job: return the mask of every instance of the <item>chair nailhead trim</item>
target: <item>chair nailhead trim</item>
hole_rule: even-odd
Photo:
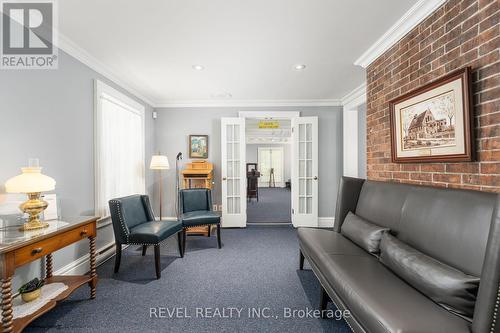
[[[121,211],[121,204],[119,201],[115,200],[111,200],[111,203],[116,204],[117,208],[118,217],[122,228],[124,233],[126,237],[127,244],[130,244],[128,243],[129,233],[125,225]]]
[[[490,332],[493,333],[495,329],[497,315],[500,302],[500,283],[497,291],[497,295],[495,305],[494,307],[493,318],[491,326]]]

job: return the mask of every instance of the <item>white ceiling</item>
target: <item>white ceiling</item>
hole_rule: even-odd
[[[339,99],[364,81],[365,72],[363,68],[353,65],[354,61],[415,4],[416,0],[169,0],[135,0],[59,0],[59,30],[64,36],[97,61],[122,82],[155,105],[174,102],[222,99],[256,101],[312,101]],[[293,69],[294,64],[304,64],[308,67],[301,72]],[[205,69],[197,72],[191,68],[196,64],[204,65]]]

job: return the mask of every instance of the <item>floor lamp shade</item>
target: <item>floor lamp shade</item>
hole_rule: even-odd
[[[169,164],[167,156],[163,155],[153,155],[150,164],[150,169],[154,170],[158,170],[159,174],[159,215],[160,221],[162,218],[162,210],[163,194],[162,185],[163,181],[162,178],[161,171],[169,169]]]
[[[153,155],[150,164],[150,169],[157,170],[165,170],[169,169],[169,164],[167,156],[161,155]]]

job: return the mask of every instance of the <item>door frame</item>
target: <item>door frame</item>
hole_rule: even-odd
[[[295,118],[301,117],[301,111],[238,111],[238,117],[241,118],[266,119],[270,118],[287,119],[291,120]],[[291,161],[295,160],[294,159],[294,155],[293,149],[290,149],[291,157]],[[298,186],[298,184],[295,184],[293,179],[291,179],[291,186]],[[291,212],[292,226],[293,224],[294,216]],[[246,146],[246,132],[244,132],[245,144]],[[245,161],[241,160],[246,166],[246,155],[245,157]]]

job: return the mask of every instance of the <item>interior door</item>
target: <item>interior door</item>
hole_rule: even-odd
[[[299,117],[292,119],[292,184],[291,192],[292,198],[292,222],[295,227],[303,226],[310,227],[318,227],[318,117]]]
[[[246,184],[245,155],[246,151],[245,138],[245,118],[221,118],[221,155],[222,161],[221,165],[222,181],[222,219],[221,223],[223,227],[246,227]]]

